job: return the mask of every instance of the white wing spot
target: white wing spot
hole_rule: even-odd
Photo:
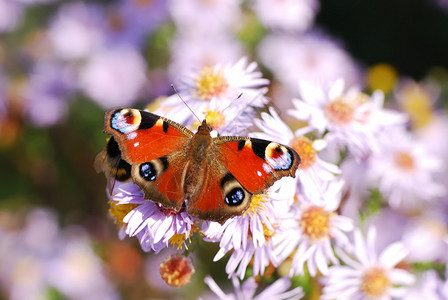
[[[128,134],[127,134],[126,138],[129,140],[134,139],[137,137],[137,133],[136,132],[132,132]]]
[[[262,175],[263,174],[259,171],[257,171],[257,174],[260,178]]]
[[[135,142],[137,143],[134,143],[134,147],[138,147],[139,146],[139,142]]]

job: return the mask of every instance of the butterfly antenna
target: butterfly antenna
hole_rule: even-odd
[[[191,112],[196,118],[199,122],[202,122],[202,120],[200,120],[200,119],[191,108],[181,96],[180,94],[175,87],[174,84],[171,84],[171,87],[177,95],[185,105]]]

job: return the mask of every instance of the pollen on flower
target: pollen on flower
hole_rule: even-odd
[[[115,223],[118,223],[122,227],[125,223],[124,224],[123,219],[127,214],[138,206],[137,204],[117,204],[117,203],[113,201],[109,201],[109,206],[110,206],[109,210],[109,214],[113,217],[115,218]]]
[[[160,273],[163,280],[169,285],[175,287],[179,287],[184,285],[190,282],[191,277],[194,273],[194,268],[191,261],[188,257],[177,255],[173,256],[170,256],[166,259],[160,264]]]
[[[313,148],[312,141],[306,137],[305,136],[301,136],[296,138],[290,143],[290,145],[299,155],[301,159],[301,164],[300,162],[299,168],[304,169],[306,169],[312,166],[316,161],[316,157],[317,153],[315,149]]]
[[[412,171],[414,168],[415,164],[413,158],[409,153],[402,151],[397,151],[394,156],[394,160],[396,165],[401,169],[404,171]]]
[[[266,240],[267,242],[273,235],[274,237],[275,231],[271,230],[270,230],[263,222],[263,233]]]
[[[209,112],[208,110],[205,118],[207,122],[211,127],[215,129],[219,129],[223,127],[225,124],[225,116],[218,111],[212,111],[210,110]]]
[[[322,238],[328,236],[329,232],[330,221],[331,213],[327,212],[321,207],[316,206],[312,206],[305,210],[302,215],[300,222],[302,229],[306,235],[313,239],[317,239]]]
[[[389,284],[389,280],[386,275],[384,270],[381,268],[375,268],[368,270],[365,274],[362,279],[361,285],[361,289],[367,297],[381,297],[385,293],[387,288]]]
[[[188,238],[189,243],[190,241],[191,243],[190,239],[194,232],[198,232],[199,231],[197,227],[194,225],[192,225],[191,229],[188,236],[186,238],[185,234],[181,234],[175,233],[173,235],[169,240],[170,244],[178,250],[182,249],[182,246],[185,246],[185,249],[189,250],[188,249],[186,242]]]
[[[353,116],[355,108],[353,104],[346,101],[342,98],[338,98],[327,103],[324,109],[325,114],[330,121],[334,123],[344,125],[349,123],[353,120]]]
[[[195,79],[196,93],[199,98],[203,100],[209,100],[214,97],[218,97],[225,93],[229,86],[228,82],[220,71],[217,71],[210,67],[207,67],[200,71],[199,75]]]
[[[246,215],[253,216],[259,214],[264,211],[266,210],[265,204],[269,201],[268,200],[265,194],[257,194],[252,196],[252,200],[250,205],[248,209],[245,211],[243,216],[246,217]]]

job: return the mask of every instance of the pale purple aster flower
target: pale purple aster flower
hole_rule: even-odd
[[[143,57],[136,49],[129,47],[118,47],[120,48],[103,49],[92,55],[80,72],[80,87],[86,94],[99,104],[105,108],[109,108],[117,106],[127,106],[132,104],[137,98],[146,82],[146,63]]]
[[[432,270],[428,270],[421,274],[419,276],[415,285],[411,287],[406,295],[405,295],[400,299],[407,300],[418,300],[422,299],[435,300],[443,300],[448,299],[448,289],[444,288],[447,284],[439,277],[436,271]]]
[[[254,124],[263,131],[250,134],[255,137],[274,141],[283,144],[288,145],[297,151],[302,160],[296,173],[298,179],[297,181],[299,193],[303,194],[306,198],[311,199],[321,196],[324,191],[322,190],[324,183],[333,180],[341,173],[339,168],[335,165],[324,161],[318,156],[318,152],[322,150],[326,147],[326,141],[319,139],[312,141],[303,135],[300,129],[293,133],[289,127],[284,123],[274,109],[270,108],[268,113],[261,113],[261,120],[255,119]]]
[[[204,35],[200,34],[187,35],[178,33],[174,38],[170,45],[171,49],[171,58],[168,70],[171,78],[176,82],[182,80],[183,74],[191,73],[191,70],[198,70],[216,65],[222,62],[229,62],[236,61],[242,57],[244,53],[243,46],[233,35],[226,33],[204,37]]]
[[[81,2],[75,2],[63,5],[53,18],[48,30],[49,40],[56,55],[62,59],[71,60],[77,60],[86,58],[101,47],[104,41],[104,17],[103,12],[100,7],[93,4],[89,4]]]
[[[401,240],[409,251],[409,253],[407,257],[409,261],[416,262],[442,261],[447,263],[448,259],[448,245],[445,240],[448,240],[448,231],[446,214],[446,210],[440,205],[433,207],[428,207],[427,205],[421,215],[409,218],[408,222],[404,228]]]
[[[321,280],[323,286],[321,300],[338,299],[361,299],[384,300],[403,297],[407,292],[407,288],[415,282],[415,277],[407,271],[396,267],[398,263],[402,261],[406,258],[407,252],[403,244],[399,242],[391,244],[378,254],[375,247],[376,231],[374,228],[370,228],[365,239],[359,230],[355,230],[353,247],[349,254],[340,250],[336,249],[338,256],[346,265],[342,266],[333,266],[329,268],[328,275]]]
[[[270,299],[287,300],[300,299],[305,295],[301,287],[298,287],[290,290],[291,283],[289,278],[283,277],[277,280],[263,290],[263,291],[256,295],[255,296],[258,285],[253,277],[247,279],[241,284],[236,277],[232,276],[232,282],[234,290],[234,293],[228,294],[225,293],[210,276],[205,276],[204,281],[209,287],[215,295],[211,297],[204,296],[199,299],[213,299],[228,300],[259,300]]]
[[[55,288],[70,299],[120,299],[112,286],[104,275],[104,268],[100,258],[96,256],[86,233],[80,228],[70,228],[65,230],[65,235],[59,239],[58,249],[55,256],[50,257],[46,267],[48,285]]]
[[[375,153],[369,158],[368,178],[369,182],[372,187],[377,187],[382,194],[391,206],[395,208],[416,208],[424,201],[432,201],[446,194],[446,187],[435,180],[435,176],[445,168],[444,163],[437,157],[428,152],[423,144],[409,133],[403,129],[395,129],[384,133],[378,140],[381,145],[382,152]]]
[[[159,204],[145,199],[142,191],[133,183],[124,183],[116,182],[111,199],[117,207],[128,204],[134,205],[120,222],[123,223],[122,231],[129,236],[137,236],[144,251],[153,251],[157,253],[171,244],[180,248],[185,241],[190,237],[194,219],[184,211],[176,212],[172,210],[162,208]]]
[[[0,33],[10,32],[17,28],[22,20],[23,16],[23,5],[18,2],[14,0],[0,0]]]
[[[344,93],[344,82],[338,79],[328,90],[318,85],[303,81],[299,83],[302,99],[294,99],[293,103],[296,108],[288,112],[299,120],[308,122],[307,126],[301,129],[303,131],[317,131],[319,135],[327,131],[325,138],[328,142],[339,147],[345,146],[357,159],[362,159],[374,152],[380,151],[378,139],[379,135],[386,130],[401,126],[407,121],[406,115],[383,108],[384,100],[384,95],[378,91],[371,96],[361,93],[354,88]]]
[[[83,228],[74,226],[61,229],[58,224],[57,216],[51,211],[44,209],[37,209],[32,211],[24,218],[26,222],[18,221],[14,229],[2,226],[9,219],[8,226],[12,225],[10,220],[24,220],[18,215],[10,215],[4,210],[0,215],[0,233],[2,237],[0,241],[0,284],[5,297],[9,299],[47,299],[49,288],[56,290],[63,298],[72,299],[89,299],[93,297],[97,299],[118,299],[118,295],[105,275],[103,262],[94,253],[91,242],[88,235]]]
[[[139,46],[143,46],[145,37],[149,36],[160,24],[167,20],[168,16],[167,12],[166,1],[162,0],[150,1],[131,1],[121,0],[112,5],[107,11],[106,19],[107,23],[106,35],[107,43],[112,45],[129,44]]]
[[[172,18],[179,31],[193,32],[199,30],[217,34],[238,24],[241,19],[241,7],[240,9],[241,0],[221,0],[211,1],[193,0],[189,1],[177,0],[170,0],[168,3],[168,8]]]
[[[284,258],[288,257],[295,249],[295,251],[291,266],[290,275],[304,275],[304,265],[306,262],[310,276],[316,276],[318,270],[324,275],[328,274],[328,266],[330,263],[335,264],[339,263],[333,252],[335,246],[346,248],[349,244],[349,239],[346,234],[354,229],[353,220],[347,217],[339,215],[336,211],[340,204],[343,180],[328,182],[326,190],[321,197],[312,199],[312,201],[301,201],[296,204],[293,210],[295,221],[295,234],[290,234],[289,242],[284,249],[277,249]]]
[[[291,91],[296,92],[298,81],[308,81],[319,82],[325,86],[341,78],[350,86],[355,86],[360,85],[359,78],[361,78],[359,68],[347,52],[339,45],[334,41],[329,38],[317,33],[313,32],[298,36],[283,34],[272,34],[268,35],[258,44],[257,49],[258,55],[263,65],[269,68],[274,74],[276,79],[285,85]]]
[[[303,32],[311,26],[313,22],[319,6],[318,2],[314,0],[285,0],[281,1],[275,0],[252,0],[250,3],[260,22],[268,28],[277,29],[293,32]]]
[[[25,88],[24,95],[26,102],[26,112],[32,122],[38,126],[48,126],[53,125],[62,119],[65,115],[70,97],[75,89],[75,71],[69,66],[65,66],[55,62],[49,62],[43,61],[35,64]]]

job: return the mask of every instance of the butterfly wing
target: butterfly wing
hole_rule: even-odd
[[[256,194],[263,193],[279,179],[286,176],[294,177],[297,169],[300,163],[300,158],[296,151],[287,146],[273,142],[254,138],[244,137],[240,137],[224,136],[213,139],[220,162],[249,193]]]
[[[214,158],[212,153],[206,166],[205,178],[203,184],[199,187],[190,195],[187,207],[187,213],[195,216],[203,220],[208,220],[223,223],[229,218],[242,214],[249,206],[253,195],[245,189],[223,165],[218,160]]]
[[[203,185],[190,197],[187,209],[188,213],[205,220],[217,221],[221,223],[233,216],[241,215],[250,205],[253,194],[259,194],[264,192],[277,180],[285,176],[294,176],[300,162],[300,157],[292,148],[273,142],[258,139],[243,137],[219,137],[213,139],[213,147],[208,159],[206,176]]]
[[[118,108],[107,112],[105,116],[105,124],[104,131],[111,135],[118,145],[121,155],[121,159],[132,166],[131,175],[133,180],[144,193],[146,199],[161,203],[163,207],[179,210],[184,202],[183,182],[186,168],[188,164],[188,158],[185,154],[185,150],[190,143],[193,133],[183,126],[168,119],[143,111],[126,108]]]

